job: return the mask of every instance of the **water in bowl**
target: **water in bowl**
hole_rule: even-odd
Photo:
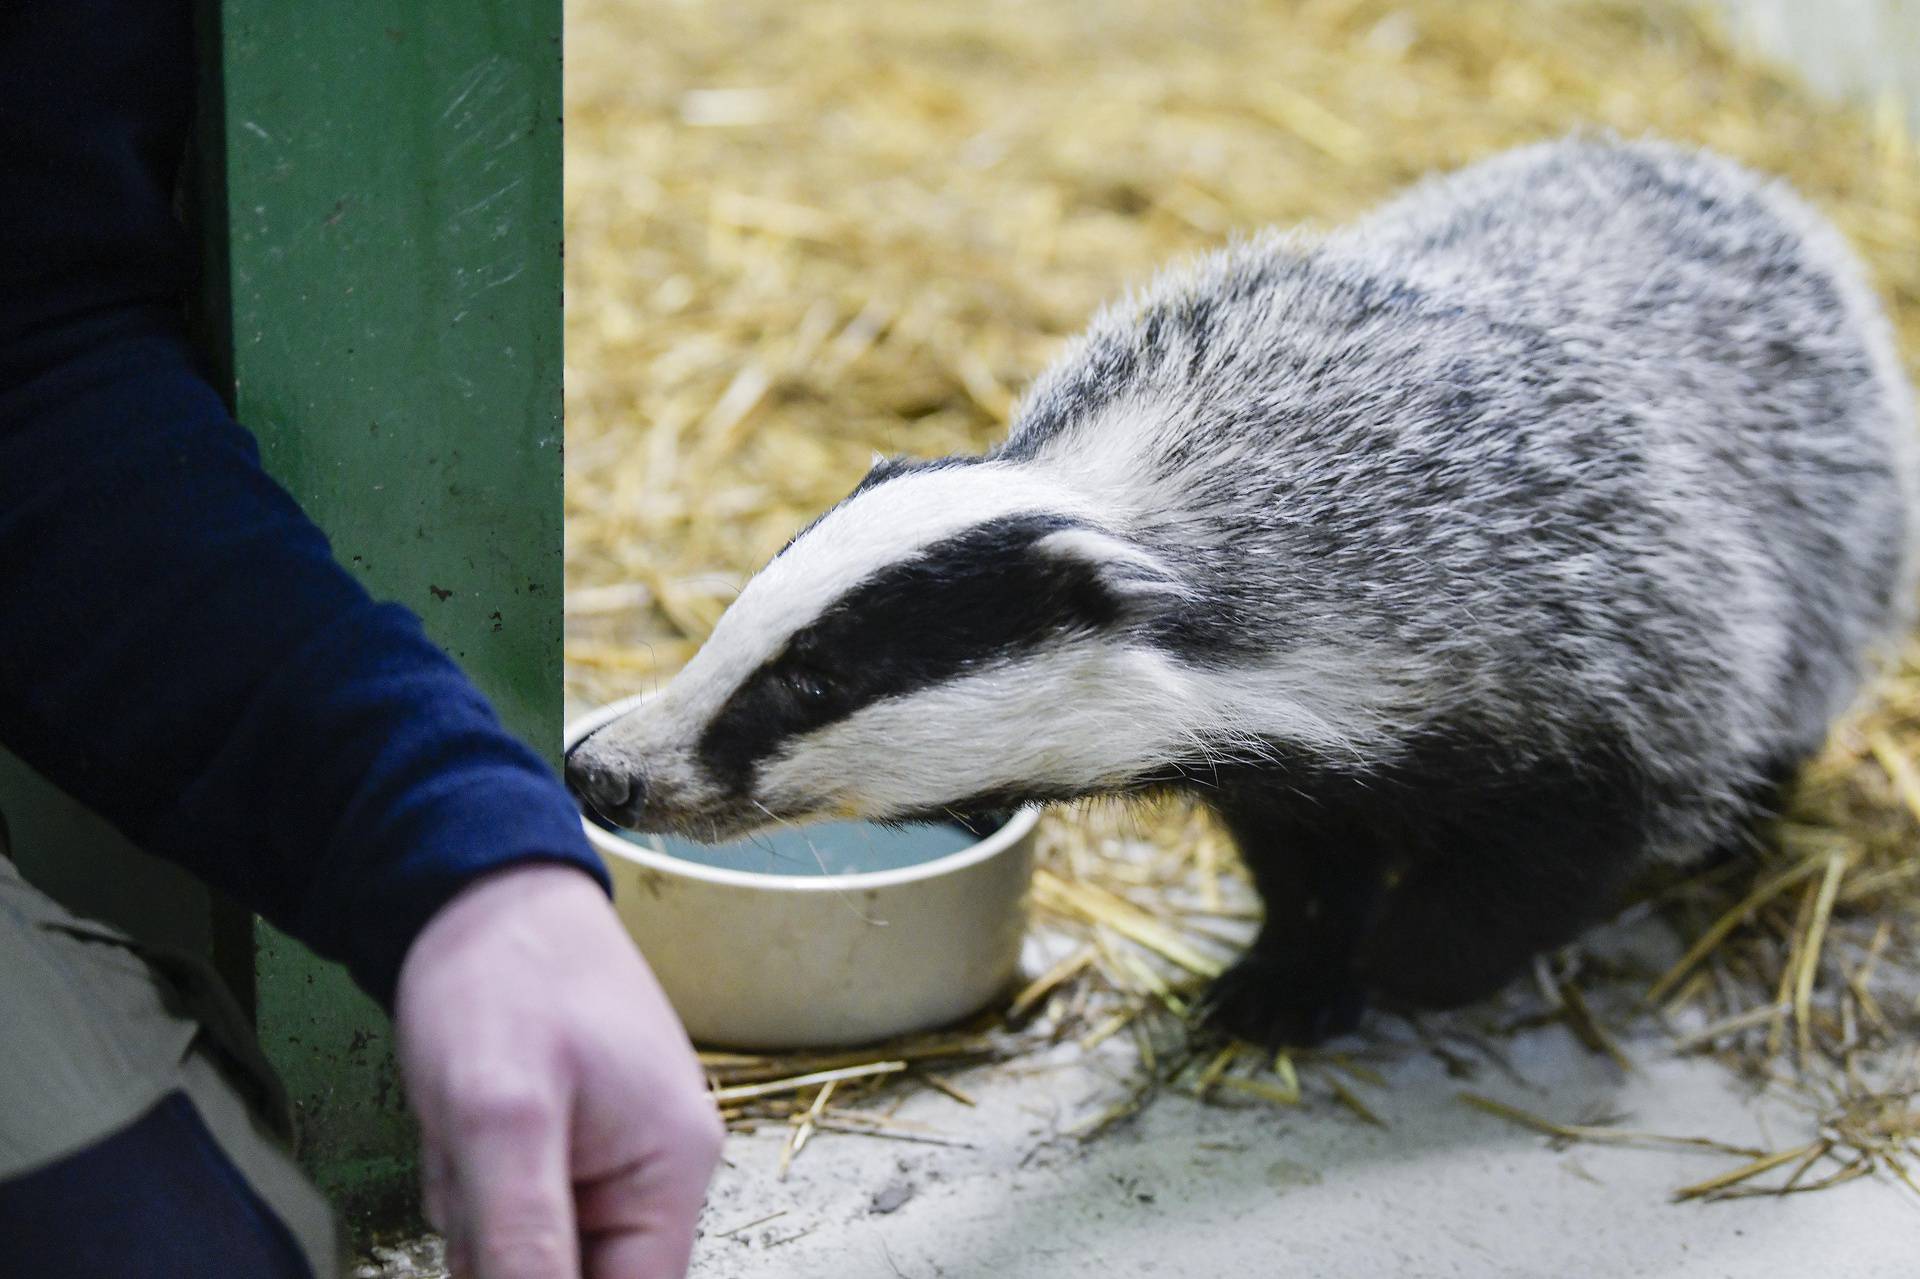
[[[861,822],[826,822],[806,825],[772,828],[740,842],[705,844],[673,837],[620,831],[621,836],[648,849],[705,866],[766,874],[813,876],[879,872],[904,868],[944,857],[972,846],[980,837],[953,823],[915,824],[893,827]]]

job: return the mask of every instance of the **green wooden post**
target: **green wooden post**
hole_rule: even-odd
[[[320,6],[265,0],[205,0],[201,205],[208,249],[207,328],[239,419],[259,436],[267,465],[332,537],[336,553],[376,594],[412,606],[497,705],[510,729],[549,751],[561,734],[561,132],[559,0],[339,0]],[[250,934],[258,1029],[301,1114],[307,1167],[362,1222],[413,1202],[412,1145],[382,1015],[334,968],[261,923]]]

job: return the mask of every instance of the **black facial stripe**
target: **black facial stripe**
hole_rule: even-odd
[[[1075,523],[1063,516],[1034,514],[1007,517],[984,523],[874,573],[791,639],[782,653],[745,681],[716,715],[697,747],[705,767],[716,780],[742,794],[749,787],[754,767],[793,737],[824,727],[884,698],[908,694],[1076,633],[1095,632],[1119,622],[1122,610],[1091,564],[1041,551],[1034,543]],[[800,696],[785,675],[795,670],[817,672],[829,690],[826,696]]]

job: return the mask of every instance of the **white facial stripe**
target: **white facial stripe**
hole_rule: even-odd
[[[690,744],[744,679],[778,652],[790,637],[872,573],[982,522],[1041,510],[1097,523],[1126,525],[1165,517],[1156,507],[1165,499],[1147,484],[1140,462],[1154,452],[1152,436],[1165,423],[1151,406],[1128,402],[1111,406],[1096,422],[1083,425],[1061,451],[1028,463],[984,462],[909,473],[881,483],[831,509],[807,534],[750,580],[681,674],[646,709],[655,741]]]
[[[1151,650],[1104,643],[1065,645],[903,697],[886,699],[805,737],[762,768],[757,790],[764,803],[783,811],[853,811],[872,818],[899,815],[998,790],[1079,790],[1121,784],[1154,772],[1173,761],[1244,758],[1264,741],[1283,740],[1361,759],[1381,751],[1395,722],[1404,729],[1420,680],[1387,676],[1358,654],[1328,650],[1277,666],[1205,670],[1187,667]]]
[[[977,675],[875,703],[802,739],[762,770],[759,789],[775,805],[850,805],[863,815],[898,814],[1004,787],[1080,786],[1096,779],[1117,783],[1127,779],[1163,745],[1147,738],[1148,705],[1135,705],[1131,694],[1143,680],[1111,680],[1115,650],[1078,645],[1048,652]]]
[[[1086,500],[1026,469],[990,462],[912,473],[881,483],[836,507],[800,540],[750,580],[669,692],[683,702],[672,710],[694,724],[711,716],[737,684],[782,648],[788,639],[870,575],[978,524],[1006,516],[1043,510],[1090,518],[1093,510]]]
[[[873,573],[983,522],[1010,515],[1043,511],[1090,519],[1095,512],[1089,500],[1028,467],[986,462],[910,473],[883,482],[844,501],[750,581],[720,619],[708,640],[661,694],[604,730],[607,746],[675,773],[682,793],[697,795],[708,789],[696,779],[693,752],[700,735],[741,683],[782,649],[790,637]]]

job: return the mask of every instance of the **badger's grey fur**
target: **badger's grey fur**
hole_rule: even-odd
[[[1821,740],[1878,649],[1901,630],[1914,592],[1915,424],[1890,333],[1841,238],[1795,197],[1720,158],[1659,144],[1576,139],[1514,151],[1418,188],[1353,226],[1318,241],[1273,234],[1176,271],[1102,316],[1033,389],[1006,444],[984,457],[885,463],[752,580],[699,655],[660,697],[587,739],[568,761],[575,789],[613,821],[717,834],[827,812],[899,819],[1046,798],[1178,785],[1213,803],[1235,835],[1268,904],[1269,927],[1214,993],[1213,1014],[1231,1029],[1270,1040],[1307,1040],[1351,1022],[1368,992],[1429,1004],[1474,998],[1605,910],[1635,866],[1724,844]]]

